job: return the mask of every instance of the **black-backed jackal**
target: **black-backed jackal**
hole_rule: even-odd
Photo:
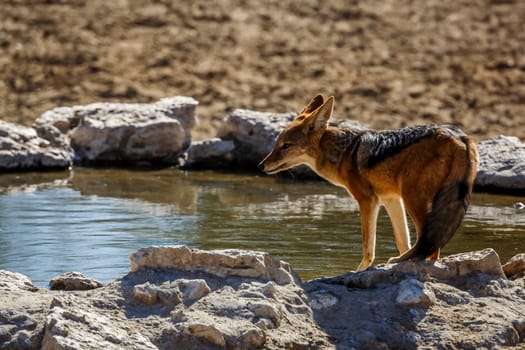
[[[363,259],[356,270],[360,271],[369,267],[375,259],[376,223],[380,204],[384,205],[392,222],[396,244],[401,256],[391,258],[388,262],[398,262],[411,259],[437,259],[441,248],[447,243],[459,227],[468,207],[475,177],[478,159],[475,142],[456,127],[435,125],[408,127],[390,131],[380,131],[345,129],[328,126],[328,121],[333,111],[334,97],[324,99],[322,95],[315,96],[292,123],[279,134],[273,149],[258,166],[269,175],[289,169],[300,164],[306,164],[322,177],[332,183],[345,188],[357,201],[360,208],[363,245]],[[411,248],[405,209],[415,225],[417,236],[416,244]]]

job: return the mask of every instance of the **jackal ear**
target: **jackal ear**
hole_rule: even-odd
[[[318,131],[326,127],[331,116],[333,112],[334,106],[334,97],[330,96],[320,107],[313,112],[309,126],[309,131]]]
[[[320,107],[324,102],[324,98],[322,94],[318,94],[309,102],[300,114],[306,113],[307,114],[308,114],[314,111]]]

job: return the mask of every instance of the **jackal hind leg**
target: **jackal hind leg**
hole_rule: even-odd
[[[398,197],[399,198],[389,198],[381,199],[389,216],[391,220],[393,228],[395,238],[396,246],[400,254],[401,254],[410,249],[410,237],[404,204],[402,198]]]
[[[416,244],[409,249],[401,253],[399,256],[390,258],[387,263],[395,263],[399,262],[404,261],[411,258],[413,254],[416,250],[416,246],[419,240],[423,227],[426,218],[428,214],[428,210],[432,201],[430,198],[426,198],[422,195],[418,196],[414,194],[409,194],[404,196],[407,200],[403,201],[406,207],[407,212],[413,223],[415,227],[416,235]]]

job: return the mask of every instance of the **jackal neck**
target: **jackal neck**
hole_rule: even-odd
[[[341,161],[344,155],[351,149],[352,149],[362,132],[352,129],[347,129],[332,127],[328,127],[322,137],[320,143],[320,147],[322,151],[321,157],[323,157],[322,164],[327,162],[333,165],[338,165]]]

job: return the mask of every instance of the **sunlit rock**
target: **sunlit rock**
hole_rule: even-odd
[[[86,349],[84,350],[128,348],[143,350],[148,349],[158,349],[139,329],[123,322],[121,315],[101,310],[100,308],[93,308],[87,300],[70,294],[63,296],[57,296],[53,301],[46,319],[45,333],[42,345],[42,350]]]
[[[65,168],[69,167],[72,163],[73,157],[73,153],[71,149],[66,147],[62,147],[39,136],[35,129],[3,121],[0,120],[0,171],[10,171],[36,169]]]
[[[516,137],[500,135],[478,143],[479,159],[478,173],[475,182],[476,186],[508,190],[516,189],[525,190],[525,144]]]
[[[17,273],[0,270],[0,349],[40,349],[44,332],[45,317],[52,297],[49,293],[36,287],[27,276]]]
[[[399,284],[399,290],[395,300],[397,304],[405,306],[428,308],[434,301],[435,297],[432,291],[425,287],[424,283],[418,280],[413,278],[408,279],[404,280]]]
[[[267,254],[261,252],[245,251],[233,249],[229,250],[220,250],[206,251],[189,248],[185,246],[153,246],[146,248],[141,248],[135,253],[131,255],[131,270],[136,271],[140,269],[176,269],[186,271],[200,271],[223,277],[228,276],[236,276],[257,278],[276,281],[281,284],[294,283],[295,278],[288,264],[274,259]]]
[[[150,247],[139,250],[132,259],[133,271],[118,279],[99,288],[87,291],[49,291],[36,288],[24,275],[0,271],[0,349],[100,349],[104,348],[143,349],[270,349],[397,348],[404,349],[449,347],[454,348],[486,348],[520,346],[525,336],[525,325],[523,299],[525,295],[525,279],[519,275],[513,281],[504,277],[496,254],[490,249],[453,255],[434,262],[408,262],[377,266],[364,271],[306,282],[278,283],[274,268],[281,269],[288,265],[273,258],[270,263],[265,253],[230,250],[207,251],[178,247]],[[521,270],[522,256],[518,255],[507,264]],[[244,268],[248,273],[237,273]]]
[[[176,156],[191,144],[191,128],[196,124],[195,110],[198,102],[188,97],[174,97],[163,99],[155,103],[147,104],[105,103],[96,103],[84,106],[64,107],[59,107],[45,113],[36,120],[34,126],[43,134],[50,134],[49,130],[54,128],[59,130],[70,139],[70,143],[75,151],[75,161],[79,163],[95,163],[99,162],[116,164],[142,161],[176,163]]]
[[[267,154],[272,150],[277,135],[282,130],[294,119],[297,113],[272,113],[260,112],[242,109],[236,109],[225,118],[217,136],[224,140],[231,140],[235,143],[237,151],[237,155],[239,163],[257,165],[263,158]]]
[[[204,279],[195,279],[191,280],[185,279],[178,279],[177,282],[179,288],[185,300],[195,300],[200,298],[210,293],[211,291],[210,287],[209,287]]]

